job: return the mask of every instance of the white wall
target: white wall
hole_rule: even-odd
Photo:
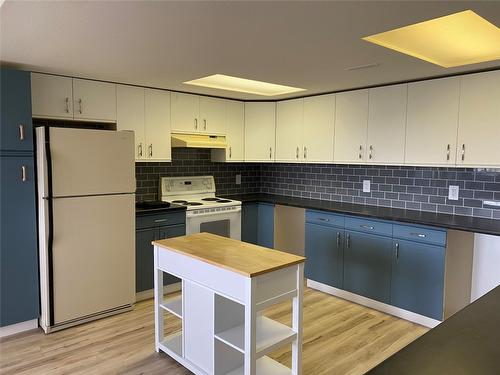
[[[471,302],[472,302],[498,285],[500,285],[500,236],[496,236],[480,234],[475,234],[474,244],[473,270],[472,275]]]

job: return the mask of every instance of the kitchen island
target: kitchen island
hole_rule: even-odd
[[[199,233],[154,242],[155,294],[155,346],[157,351],[163,351],[195,374],[205,375],[242,374],[246,375],[265,374],[301,374],[302,305],[304,257],[278,251],[207,233]],[[287,300],[292,300],[292,328],[263,316],[261,310]],[[165,297],[162,288],[164,272],[182,279],[182,294],[177,297]],[[292,344],[292,365],[290,369],[265,355],[287,344]],[[164,318],[182,320],[182,331],[164,336]]]

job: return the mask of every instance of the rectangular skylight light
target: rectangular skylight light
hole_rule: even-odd
[[[444,67],[453,67],[495,60],[500,59],[500,29],[469,9],[461,12],[388,31],[362,38],[362,39],[432,63]]]
[[[266,96],[273,96],[292,93],[295,92],[304,91],[305,89],[258,81],[219,74],[215,74],[206,77],[184,82],[186,84],[207,87],[224,90],[241,92]]]

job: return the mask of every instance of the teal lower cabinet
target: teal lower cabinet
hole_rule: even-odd
[[[156,240],[175,237],[185,235],[185,212],[173,212],[171,213],[147,214],[137,216],[136,221],[136,292],[141,292],[154,289],[153,266],[154,268],[153,246],[151,242]],[[180,281],[175,277],[164,273],[164,286]]]
[[[391,268],[392,238],[350,231],[346,231],[346,235],[344,255],[344,289],[351,292],[385,303],[390,303],[391,279]]]
[[[247,204],[243,204],[242,209],[242,224],[241,237],[242,241],[251,243],[270,248],[274,248],[274,205],[263,203],[249,203]]]

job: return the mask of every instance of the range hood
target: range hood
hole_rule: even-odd
[[[226,148],[226,136],[219,136],[200,134],[194,134],[172,133],[171,136],[171,147],[177,147],[200,148],[210,148],[221,149]]]

